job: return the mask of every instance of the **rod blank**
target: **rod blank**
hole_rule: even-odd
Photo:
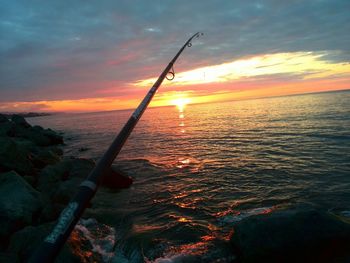
[[[95,167],[79,187],[77,193],[61,214],[56,225],[52,231],[45,239],[32,255],[29,261],[31,263],[42,263],[53,262],[68,238],[80,218],[96,192],[103,176],[107,173],[115,159],[121,150],[126,141],[158,89],[172,68],[178,58],[186,47],[192,46],[191,41],[195,38],[204,34],[199,32],[191,37],[182,47],[163,71],[157,80],[139,105],[129,119]]]

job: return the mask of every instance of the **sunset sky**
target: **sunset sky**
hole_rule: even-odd
[[[253,98],[334,90],[350,89],[350,0],[271,1],[215,1],[211,0],[191,1],[115,1],[24,1],[8,0],[1,3],[0,11],[0,112],[29,111],[97,111],[133,108],[137,106],[160,73],[183,44],[193,33],[200,31],[204,33],[203,37],[193,41],[193,46],[186,49],[175,66],[176,78],[171,82],[165,80],[150,106],[176,105],[180,102],[195,103]]]

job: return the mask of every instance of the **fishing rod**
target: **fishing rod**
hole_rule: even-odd
[[[200,37],[203,33],[198,32],[190,38],[186,42],[174,57],[163,71],[153,86],[133,113],[127,122],[94,168],[87,177],[80,185],[77,193],[71,201],[61,213],[55,226],[51,233],[44,240],[32,255],[29,260],[30,263],[44,263],[53,262],[68,238],[77,223],[97,191],[99,185],[103,176],[107,174],[113,162],[121,150],[126,141],[150,102],[165,78],[172,80],[175,76],[174,67],[173,67],[176,61],[186,47],[192,47],[192,39]]]

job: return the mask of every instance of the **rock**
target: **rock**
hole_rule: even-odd
[[[16,142],[14,139],[7,137],[0,137],[0,172],[6,172],[11,170],[15,170],[17,172],[22,175],[31,175],[35,174],[35,170],[33,165],[30,160],[31,157],[30,152],[30,143],[28,144],[27,142],[18,140]]]
[[[12,136],[14,132],[14,124],[9,120],[8,119],[5,115],[1,114],[0,115],[0,136]]]
[[[77,150],[80,152],[84,152],[89,150],[90,149],[86,147],[82,147]]]
[[[14,124],[15,122],[15,124],[25,128],[30,128],[31,126],[25,119],[25,118],[19,115],[13,114],[15,115],[12,115],[11,119]]]
[[[15,126],[15,131],[14,136],[16,137],[28,139],[34,143],[39,146],[48,146],[52,145],[50,139],[41,132],[36,131],[32,128],[24,128],[20,126]]]
[[[32,127],[28,124],[30,126],[25,126],[24,124],[20,124],[16,123],[13,122],[14,126],[13,125],[12,130],[8,131],[9,136],[24,138],[29,140],[35,143],[36,145],[41,146],[48,146],[60,144],[63,144],[63,137],[52,130],[50,129],[44,129],[40,126],[36,126]]]
[[[72,179],[61,182],[56,190],[53,194],[52,198],[53,202],[60,204],[64,204],[65,205],[69,203],[69,202],[74,196],[77,192],[79,186],[82,182],[82,179],[78,178],[72,178]]]
[[[4,123],[9,122],[8,118],[4,115],[0,113],[0,123]]]
[[[65,162],[60,162],[54,165],[49,165],[44,168],[39,174],[38,176],[38,180],[37,189],[51,198],[61,182],[62,181],[67,179],[69,175],[69,170],[67,167]]]
[[[36,183],[36,181],[35,177],[31,176],[22,176],[22,177],[27,183],[33,187],[35,187]]]
[[[63,141],[63,137],[52,130],[50,129],[46,129],[42,131],[43,135],[50,139],[50,145],[54,145],[61,144],[65,143]]]
[[[101,185],[108,188],[113,189],[117,189],[128,188],[133,183],[133,179],[131,177],[124,175],[114,166],[112,166],[112,167],[109,174],[106,174],[103,178]]]
[[[78,178],[73,185],[78,181],[82,182],[93,168],[95,163],[92,160],[76,158],[67,158],[60,162],[54,165],[50,165],[44,168],[40,173],[38,177],[38,184],[37,188],[51,198],[53,198],[55,194],[58,190],[60,188],[60,184],[64,181],[69,180],[73,178]],[[74,192],[76,191],[75,185],[73,189],[70,190]],[[68,183],[64,186],[64,188],[68,187]]]
[[[19,175],[15,171],[0,174],[0,241],[5,243],[10,234],[20,229],[25,226],[33,223],[39,215],[44,203],[41,198],[41,194],[34,189]]]
[[[6,253],[1,253],[0,251],[0,262],[13,263],[19,263],[19,259],[17,255],[16,254]]]
[[[32,127],[33,130],[39,132],[41,132],[45,129],[40,126],[36,125]]]
[[[58,162],[62,158],[55,152],[60,153],[60,150],[55,149],[55,147],[40,147],[34,144],[33,142],[26,139],[20,138],[0,137],[0,145],[2,145],[2,148],[0,148],[0,171],[4,172],[7,171],[14,170],[23,175],[29,174],[30,175],[34,175],[36,172],[35,168],[42,168],[49,164],[54,164]]]
[[[63,154],[63,150],[60,148],[55,146],[51,146],[47,148],[54,153],[59,156],[62,156]]]
[[[7,136],[27,139],[33,142],[39,146],[48,146],[52,145],[63,144],[63,137],[50,129],[44,129],[40,126],[36,126],[32,127],[23,117],[18,115],[14,115],[11,117],[11,121],[7,119],[4,115],[0,115],[0,136]]]
[[[231,239],[231,244],[238,255],[241,262],[328,262],[349,262],[350,258],[350,224],[341,218],[327,212],[323,212],[313,209],[290,209],[292,210],[277,211],[270,214],[266,214],[249,217],[237,223],[234,227],[234,233]]]
[[[9,121],[5,122],[0,122],[0,136],[8,136],[13,137],[15,134],[15,124]]]
[[[48,165],[50,165],[58,163],[61,159],[59,155],[53,150],[45,147],[46,148],[37,148],[33,149],[31,156],[31,160],[34,166],[38,168],[42,168]]]
[[[11,238],[8,250],[8,252],[15,254],[19,257],[21,262],[26,262],[35,250],[46,237],[53,229],[55,224],[53,223],[48,223],[36,227],[32,226],[29,226],[15,233]],[[74,255],[71,248],[66,244],[61,251],[55,261],[55,263],[59,263],[82,262],[78,256]],[[85,262],[90,262],[89,260]]]

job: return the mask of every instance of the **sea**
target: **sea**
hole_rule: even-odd
[[[350,91],[342,91],[204,104],[150,108],[146,110],[115,162],[120,170],[135,180],[131,188],[115,191],[100,189],[87,212],[77,227],[89,237],[95,253],[100,253],[106,262],[229,262],[235,259],[229,241],[236,223],[250,216],[269,213],[291,205],[308,205],[350,217]],[[90,113],[60,114],[27,119],[31,124],[53,129],[63,133],[65,140],[64,155],[99,160],[134,110]],[[97,229],[101,229],[100,234],[95,234]]]

